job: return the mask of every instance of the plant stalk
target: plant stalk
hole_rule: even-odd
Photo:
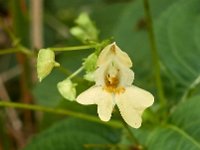
[[[107,125],[111,127],[118,128],[122,128],[122,124],[120,122],[116,121],[114,121],[104,122],[98,119],[98,118],[91,115],[81,113],[68,110],[64,109],[52,108],[44,106],[36,105],[26,104],[11,102],[0,101],[0,106],[5,107],[11,107],[15,108],[26,109],[30,110],[46,112],[56,114],[63,115],[67,115],[78,118],[90,121]]]
[[[156,43],[154,32],[153,25],[153,23],[150,10],[149,4],[148,0],[143,0],[145,14],[147,25],[149,40],[150,40],[151,52],[152,57],[153,65],[155,69],[155,77],[157,89],[158,95],[162,108],[165,107],[167,102],[166,101],[164,94],[163,86],[161,77],[161,73],[160,68],[159,59]]]
[[[77,46],[65,47],[55,47],[49,48],[54,51],[60,51],[58,52],[63,51],[70,51],[79,50],[83,50],[93,48],[94,48],[98,45],[85,45],[81,46]]]
[[[83,66],[78,69],[67,78],[71,79],[83,71],[84,67]]]

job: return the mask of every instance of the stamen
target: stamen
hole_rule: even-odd
[[[117,87],[119,83],[119,81],[118,77],[111,77],[110,74],[107,74],[106,78],[105,76],[105,85],[108,87],[118,88]]]
[[[119,80],[118,75],[117,73],[116,77],[111,77],[110,73],[109,75],[108,73],[106,77],[105,75],[105,87],[104,85],[103,90],[105,90],[110,93],[119,94],[124,92],[125,90],[125,88],[123,87],[119,87]]]
[[[104,85],[103,90],[105,90],[110,93],[116,94],[120,94],[125,92],[125,88],[123,87],[119,87],[115,88],[111,86],[105,86]]]

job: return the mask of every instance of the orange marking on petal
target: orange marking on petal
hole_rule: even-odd
[[[116,94],[120,94],[125,92],[125,88],[123,87],[119,87],[115,88],[110,86],[111,87],[105,86],[104,85],[103,90],[105,90],[110,93]]]
[[[116,48],[114,44],[113,44],[110,49],[112,53],[116,54]]]

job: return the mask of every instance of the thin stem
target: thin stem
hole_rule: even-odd
[[[51,50],[56,51],[68,51],[81,50],[93,48],[94,48],[98,45],[85,45],[81,46],[77,46],[65,47],[56,47],[50,48]]]
[[[158,94],[160,101],[162,107],[165,107],[167,102],[166,101],[164,94],[163,86],[162,84],[161,73],[160,68],[159,59],[156,43],[153,27],[153,24],[151,16],[149,4],[148,0],[143,0],[144,8],[146,19],[148,31],[149,41],[150,39],[151,52],[153,64],[154,67],[155,65],[155,76],[156,84],[158,92]]]
[[[136,138],[128,125],[124,120],[122,120],[124,128],[126,129],[128,134],[129,134],[130,139],[137,145],[141,145],[137,138]]]
[[[84,67],[83,66],[81,67],[68,77],[70,79],[71,79],[77,75],[81,72],[83,71]]]
[[[15,48],[10,48],[5,50],[1,50],[0,52],[0,56],[1,54],[5,54],[12,53],[21,52],[29,56],[32,56],[34,53],[32,51],[25,47],[21,44],[20,45],[20,40],[16,37],[15,36],[9,28],[9,27],[5,25],[1,19],[0,18],[0,23],[3,27],[4,29],[8,34],[12,41],[13,47]]]
[[[9,48],[7,49],[1,49],[0,51],[0,55],[9,54],[18,52],[21,51],[15,48]]]
[[[34,56],[34,53],[30,50],[20,44],[16,47],[19,48],[20,52],[21,52],[27,55],[28,56]]]
[[[116,128],[121,128],[122,126],[122,124],[120,122],[116,121],[111,121],[107,122],[107,123],[100,120],[98,118],[91,115],[81,113],[68,110],[64,109],[52,108],[44,106],[37,105],[25,104],[12,102],[8,102],[0,101],[0,106],[6,107],[10,107],[23,109],[27,109],[37,111],[47,112],[50,113],[63,115],[67,115],[78,118],[94,122],[103,124]]]
[[[28,50],[24,47],[20,46],[20,47],[13,48],[3,49],[0,50],[0,55],[11,54],[12,53],[21,52],[27,55],[32,55],[31,51]]]
[[[131,140],[135,143],[133,144],[140,145],[141,145],[137,138],[135,137],[129,126],[123,119],[123,117],[122,119],[120,113],[119,109],[116,109],[117,116],[118,115],[119,115],[121,119],[119,120],[121,121],[123,126],[126,130],[130,138],[130,140]]]
[[[72,73],[71,72],[67,70],[67,69],[60,65],[59,67],[56,67],[58,70],[68,76]]]

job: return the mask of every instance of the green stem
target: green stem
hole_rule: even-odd
[[[0,106],[7,107],[18,108],[23,109],[27,109],[37,111],[47,112],[50,113],[63,115],[67,115],[78,118],[94,122],[103,124],[116,128],[121,128],[122,126],[123,125],[119,122],[117,121],[111,121],[107,122],[107,123],[100,120],[98,118],[91,115],[81,113],[68,110],[64,109],[52,108],[44,106],[36,105],[26,104],[11,102],[0,101]]]
[[[0,50],[0,55],[2,55],[14,53],[21,52],[27,55],[31,55],[34,54],[30,52],[32,51],[30,51],[24,47],[20,46],[19,46],[15,48],[1,49]]]
[[[131,130],[129,126],[124,120],[121,116],[120,113],[119,109],[116,109],[117,116],[118,115],[119,115],[121,119],[120,119],[124,128],[124,130],[125,128],[127,132],[131,141],[138,146],[138,145],[142,145],[140,143]]]
[[[81,72],[83,71],[84,67],[83,66],[81,67],[68,77],[70,79],[71,79],[77,75]]]
[[[20,44],[18,45],[17,46],[18,49],[19,47],[20,51],[21,52],[27,55],[28,56],[33,56],[35,54],[33,52]]]
[[[19,50],[15,48],[10,48],[6,49],[1,49],[0,51],[0,55],[9,54],[19,52]]]
[[[56,51],[68,51],[81,50],[93,48],[94,48],[98,45],[85,45],[81,46],[77,46],[65,47],[59,47],[55,48],[57,47],[50,48],[51,50]]]
[[[67,70],[67,69],[60,65],[59,67],[56,67],[58,70],[68,76],[72,73],[71,72]]]
[[[0,52],[0,56],[1,54],[5,54],[12,53],[21,52],[29,56],[35,55],[34,54],[32,51],[25,47],[21,44],[20,45],[20,40],[16,37],[15,36],[9,28],[9,27],[6,26],[0,18],[0,23],[3,27],[4,29],[8,34],[12,41],[13,47],[15,48],[10,48],[5,50],[1,50]]]
[[[158,92],[158,94],[160,101],[162,107],[165,107],[167,102],[166,101],[164,94],[163,86],[162,83],[160,67],[159,60],[158,52],[157,50],[155,37],[153,28],[153,24],[151,16],[149,4],[148,0],[143,0],[144,8],[146,19],[148,31],[149,41],[150,39],[151,52],[153,64],[154,67],[155,65],[155,76],[156,84]]]
[[[140,142],[138,140],[133,133],[128,125],[125,121],[121,121],[123,122],[123,125],[127,131],[131,140],[138,146],[139,144],[141,146]]]

